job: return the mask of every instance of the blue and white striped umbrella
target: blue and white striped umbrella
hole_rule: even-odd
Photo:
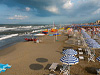
[[[74,56],[70,55],[66,55],[68,56],[63,56],[60,60],[61,62],[65,64],[72,65],[77,64],[79,61],[79,59]]]
[[[76,51],[73,49],[67,49],[62,52],[62,53],[66,55],[77,55],[77,51]]]
[[[100,56],[95,59],[98,60],[100,63]]]

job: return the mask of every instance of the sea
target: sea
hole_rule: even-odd
[[[44,30],[47,29],[49,30],[50,29],[54,26],[53,25],[43,24],[45,25],[41,24],[0,24],[0,50],[1,50],[15,44],[19,42],[21,42],[25,41],[24,38],[33,38],[33,34],[39,33]]]

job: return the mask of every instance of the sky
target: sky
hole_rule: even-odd
[[[64,24],[81,23],[86,23],[95,22],[95,21],[100,19],[100,1],[98,0],[0,0],[0,24],[52,24],[53,22],[53,21],[57,24]]]

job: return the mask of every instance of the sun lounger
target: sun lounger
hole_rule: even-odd
[[[79,56],[79,59],[84,59],[84,57],[83,56]]]
[[[48,74],[51,75],[57,75],[55,74]]]
[[[60,63],[52,63],[52,64],[49,69],[51,70],[49,71],[54,71],[55,73],[55,69],[58,67],[56,66]]]
[[[81,45],[79,42],[78,45]]]
[[[62,66],[64,67],[60,68],[60,72],[61,70],[60,74],[63,72],[67,72],[68,68],[68,65],[64,64]]]
[[[79,54],[83,54],[83,52],[79,52]]]
[[[67,69],[67,71],[62,74],[64,75],[68,75],[69,74],[68,71]]]
[[[80,43],[80,40],[77,41]]]
[[[97,75],[100,75],[100,69],[95,70],[97,71]]]
[[[78,48],[79,51],[82,51],[82,48]]]

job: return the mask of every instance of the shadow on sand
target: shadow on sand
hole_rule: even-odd
[[[45,68],[43,69],[45,70],[49,70],[49,68],[51,65],[52,64],[47,64]]]
[[[47,62],[49,60],[45,58],[37,58],[36,61],[39,62],[44,63],[42,62]]]
[[[32,64],[28,67],[30,67],[30,69],[35,70],[39,70],[43,68],[43,65],[39,64]]]
[[[97,74],[97,70],[96,72],[97,68],[93,67],[86,67],[85,70],[89,73],[93,74]]]
[[[55,51],[57,52],[61,54],[63,53],[60,51]]]
[[[49,70],[49,69],[52,64],[47,64],[45,68],[43,69],[45,70]],[[60,71],[60,69],[62,66],[63,65],[58,65],[55,71]]]
[[[73,49],[73,47],[64,47],[64,49]]]

